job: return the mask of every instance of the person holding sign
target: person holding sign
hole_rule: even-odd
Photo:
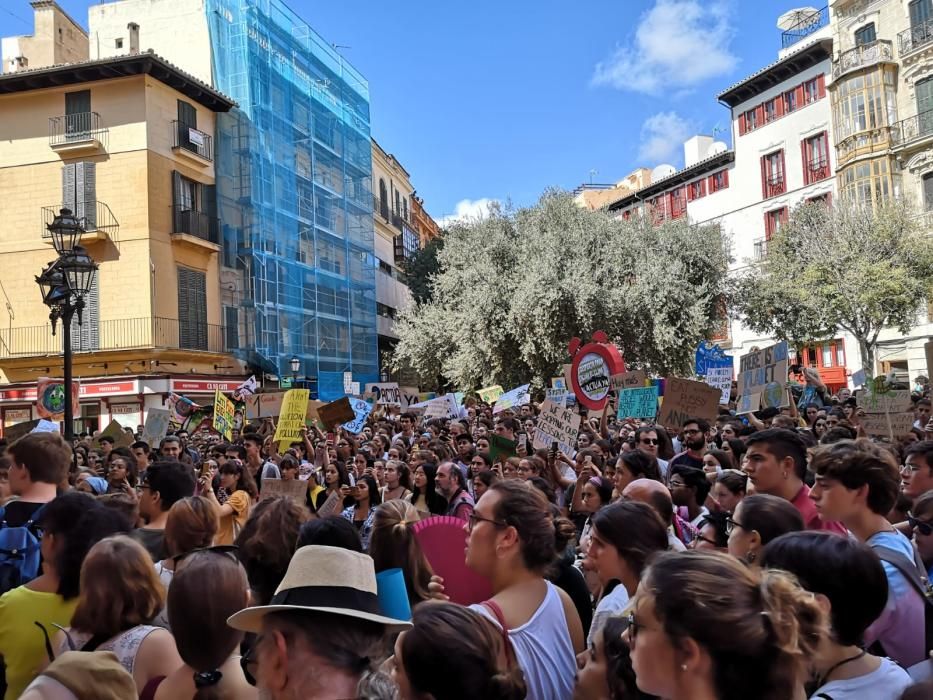
[[[238,460],[228,460],[220,469],[220,485],[230,494],[223,505],[218,502],[210,483],[210,477],[206,475],[200,476],[201,494],[213,503],[218,512],[219,522],[218,532],[214,541],[214,545],[231,545],[247,521],[252,505],[258,498],[258,490],[248,469]]]

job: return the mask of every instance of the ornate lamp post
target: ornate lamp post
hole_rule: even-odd
[[[295,355],[293,355],[290,360],[290,368],[292,375],[292,386],[297,389],[297,383],[298,373],[301,367],[301,360]]]

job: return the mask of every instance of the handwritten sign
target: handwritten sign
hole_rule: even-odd
[[[498,400],[505,390],[499,385],[494,385],[489,387],[477,390],[477,392],[481,400],[486,403],[491,404]]]
[[[343,500],[340,496],[338,491],[333,491],[317,511],[318,518],[325,518],[338,513],[342,508],[343,504]]]
[[[291,389],[285,393],[274,438],[275,442],[285,444],[301,440],[301,430],[305,425],[309,395],[309,389]]]
[[[361,399],[352,398],[350,402],[351,407],[354,412],[354,420],[343,423],[341,427],[354,434],[359,434],[365,425],[367,419],[373,409],[372,405]]]
[[[885,414],[867,413],[858,419],[867,434],[872,436],[897,437],[910,432],[914,422],[914,413],[895,413]]]
[[[788,347],[786,342],[781,342],[764,349],[740,357],[740,369],[738,377],[738,396],[742,397],[753,394],[759,394],[759,406],[755,406],[753,411],[762,406],[783,407],[789,405],[785,386],[788,375]]]
[[[347,422],[352,422],[355,418],[355,412],[348,397],[343,397],[330,403],[323,405],[318,408],[318,415],[319,419],[327,429],[331,429],[335,426]]]
[[[555,377],[551,379],[551,387],[556,390],[560,390],[562,391],[567,389],[567,384],[564,377]]]
[[[891,414],[908,412],[911,408],[910,390],[891,390],[884,393],[872,393],[868,391],[861,391],[856,393],[857,406],[864,408],[866,413]]]
[[[721,393],[719,404],[728,404],[730,398],[732,382],[733,367],[730,360],[729,365],[717,366],[707,366],[707,372],[705,376],[705,383],[714,388],[719,389]]]
[[[158,445],[168,432],[170,417],[170,412],[168,409],[150,408],[147,413],[142,436],[142,440],[152,446]]]
[[[134,442],[135,438],[126,432],[117,420],[112,420],[110,424],[100,433],[94,438],[93,443],[98,449],[101,445],[100,440],[105,437],[111,437],[114,441],[114,447],[128,447]]]
[[[623,389],[618,392],[618,400],[617,417],[621,419],[630,417],[654,419],[657,413],[659,390],[657,386]]]
[[[493,413],[496,414],[508,409],[530,403],[529,384],[525,384],[502,394],[496,402],[493,409]]]
[[[251,395],[244,398],[246,418],[250,420],[254,419],[279,416],[285,395],[285,392],[269,392]]]
[[[647,374],[642,370],[634,370],[629,372],[625,372],[614,375],[610,378],[610,388],[613,390],[620,390],[644,387],[647,381]]]
[[[234,423],[235,406],[232,401],[228,398],[219,390],[215,390],[215,395],[213,421],[213,427],[218,433],[228,440],[232,440],[232,431]]]
[[[402,401],[400,388],[398,383],[392,382],[386,383],[374,383],[366,384],[365,391],[372,394],[376,405],[384,405],[401,406]]]
[[[281,497],[289,498],[304,509],[307,503],[306,499],[308,491],[308,482],[299,480],[287,480],[271,478],[262,479],[261,501],[268,498]]]
[[[687,418],[700,418],[711,420],[717,417],[721,392],[701,382],[674,377],[668,377],[665,384],[664,400],[661,407],[658,419],[659,424],[666,427],[679,429]]]
[[[573,410],[566,408],[546,399],[541,406],[541,410],[534,433],[533,444],[533,449],[550,449],[552,443],[557,442],[559,451],[570,459],[576,455],[576,442],[580,427],[581,417]]]

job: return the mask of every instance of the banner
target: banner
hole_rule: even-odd
[[[788,380],[788,347],[786,342],[781,342],[764,349],[741,356],[737,395],[744,406],[752,405],[752,411],[765,407],[785,407],[789,405],[785,386]],[[750,398],[755,394],[759,395],[758,405],[754,405]]]
[[[305,427],[305,420],[310,393],[308,389],[291,389],[285,394],[274,438],[275,442],[280,444],[301,441],[300,430]]]
[[[327,430],[331,430],[336,426],[351,421],[355,420],[355,412],[348,397],[343,397],[330,403],[318,407],[317,411],[319,420],[321,421]]]
[[[247,397],[255,394],[258,388],[258,384],[254,374],[237,387],[231,394],[234,401],[241,402]]]
[[[497,401],[504,392],[503,388],[499,385],[494,385],[489,387],[477,390],[477,392],[480,398],[484,403],[491,404]]]
[[[65,388],[63,380],[42,377],[37,380],[37,397],[36,404],[38,417],[58,421],[63,420],[66,406],[65,399]],[[80,416],[80,406],[79,399],[80,385],[79,381],[72,381],[72,412],[74,416]]]
[[[183,426],[191,415],[192,415],[202,407],[187,398],[175,393],[170,393],[166,400],[166,406],[169,411],[171,423],[179,426]]]
[[[502,394],[495,403],[492,414],[496,414],[508,409],[530,403],[529,384],[525,384]]]
[[[725,355],[723,349],[717,344],[710,343],[709,341],[702,341],[697,348],[695,355],[695,374],[699,377],[706,377],[710,368],[717,368],[727,365],[732,367],[732,358]]]
[[[170,419],[170,413],[169,409],[151,408],[148,410],[141,439],[152,447],[157,447],[168,432]]]
[[[401,406],[401,392],[398,383],[392,382],[387,383],[370,383],[365,385],[365,392],[373,394],[375,405],[382,405]]]
[[[581,422],[581,416],[574,411],[560,406],[547,399],[542,404],[532,443],[534,449],[550,449],[554,442],[558,442],[558,450],[569,459],[573,459],[576,453],[576,442]]]
[[[219,389],[215,391],[214,409],[212,425],[215,430],[228,441],[232,441],[232,433],[234,422],[235,407],[234,403],[223,394]]]
[[[664,396],[657,422],[664,427],[679,431],[684,421],[689,418],[700,418],[708,420],[712,420],[717,417],[721,392],[701,382],[674,377],[668,377],[665,384]]]
[[[623,389],[618,392],[618,399],[617,418],[621,419],[628,418],[643,418],[653,420],[657,414],[659,391],[657,386]]]
[[[354,420],[343,423],[341,427],[354,434],[359,434],[365,425],[367,419],[373,409],[372,405],[364,400],[355,398],[349,400],[354,413]]]

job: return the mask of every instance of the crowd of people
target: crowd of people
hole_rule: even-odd
[[[810,393],[796,405],[739,416],[723,406],[717,419],[688,418],[679,425],[584,414],[574,450],[535,449],[538,403],[500,410],[468,396],[457,417],[427,419],[395,407],[377,407],[359,434],[308,427],[294,443],[277,444],[270,420],[248,426],[230,443],[208,428],[170,433],[157,445],[82,436],[69,445],[58,433],[32,433],[0,447],[0,636],[4,699],[113,698],[174,699],[259,698],[493,700],[759,699],[908,700],[933,697],[933,591],[933,431],[928,388],[912,394],[916,422],[910,433],[891,440],[865,436],[856,402],[847,391]],[[416,537],[416,524],[437,515],[462,523],[464,567],[488,582],[489,596],[463,606],[448,599],[452,583],[438,576]],[[387,611],[380,600],[376,576],[400,568],[411,614]]]

